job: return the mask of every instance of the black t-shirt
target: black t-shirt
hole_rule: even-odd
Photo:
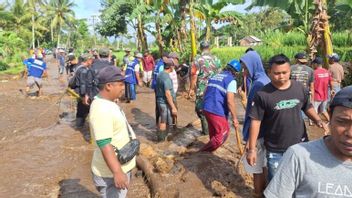
[[[93,63],[91,68],[96,72],[96,74],[103,68],[107,66],[114,65],[110,63],[112,62],[109,62],[108,58],[102,58],[100,59],[95,59]]]
[[[264,133],[264,140],[267,150],[273,152],[285,152],[289,146],[290,146],[303,141],[308,141],[305,125],[302,117],[301,110],[304,112],[313,106],[309,103],[309,97],[308,93],[301,83],[291,80],[291,86],[285,90],[280,90],[276,88],[270,83],[263,87],[262,90],[258,91],[254,98],[249,116],[253,119],[261,120],[261,129]]]

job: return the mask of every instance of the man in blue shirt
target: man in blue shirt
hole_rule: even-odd
[[[38,87],[38,96],[42,95],[42,77],[45,72],[46,74],[46,64],[43,60],[43,55],[40,53],[38,53],[37,58],[30,58],[24,61],[24,64],[26,64],[28,73],[27,84],[26,91],[27,95],[32,87],[35,85]]]
[[[158,125],[160,116],[159,110],[157,106],[156,93],[156,86],[157,78],[158,74],[162,72],[164,69],[165,61],[169,60],[168,59],[168,55],[170,55],[166,52],[164,52],[161,58],[157,60],[156,64],[154,68],[152,77],[151,88],[154,90],[155,94],[155,109],[156,125]]]
[[[223,71],[210,78],[207,85],[203,99],[203,112],[207,121],[208,125],[210,141],[200,150],[210,152],[214,151],[223,144],[226,140],[229,134],[230,130],[228,120],[228,114],[231,113],[233,124],[235,129],[239,127],[239,123],[237,119],[235,105],[235,94],[237,91],[237,83],[235,79],[235,74],[241,71],[241,67],[240,62],[236,60],[233,60],[228,63],[226,68],[223,69]]]

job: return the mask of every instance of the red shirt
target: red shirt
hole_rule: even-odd
[[[154,63],[154,58],[150,55],[147,56],[143,58],[143,63],[144,71],[152,71],[154,69],[155,61]]]
[[[322,68],[317,68],[314,72],[314,100],[317,101],[326,101],[328,98],[328,91],[329,83],[331,80],[331,75],[329,71],[321,67]]]

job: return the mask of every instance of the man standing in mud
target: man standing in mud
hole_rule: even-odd
[[[153,73],[151,85],[151,87],[154,91],[155,95],[155,110],[156,126],[158,126],[159,122],[160,114],[157,106],[156,93],[156,86],[157,78],[158,74],[162,72],[164,69],[165,62],[168,60],[168,55],[170,55],[166,52],[163,52],[163,53],[160,59],[158,59],[154,68]]]
[[[173,62],[169,60],[165,62],[164,66],[164,70],[158,75],[157,80],[155,91],[156,91],[156,102],[158,110],[160,114],[160,121],[158,124],[158,128],[157,135],[158,141],[164,141],[166,138],[168,134],[170,127],[172,123],[172,118],[177,116],[177,110],[176,106],[174,102],[176,96],[174,91],[172,79],[171,79],[169,74],[172,72],[172,68]]]
[[[270,181],[276,172],[281,159],[288,147],[301,142],[308,141],[305,124],[301,115],[301,110],[320,127],[328,131],[327,127],[317,114],[309,101],[309,96],[306,90],[301,83],[290,79],[290,68],[289,59],[283,54],[273,56],[270,60],[269,65],[271,82],[264,86],[261,90],[257,92],[252,103],[251,111],[249,115],[251,119],[251,123],[249,131],[249,138],[247,154],[246,158],[249,165],[254,166],[257,160],[257,141],[260,129],[264,135],[264,144],[266,148],[266,153],[268,172],[268,180]]]
[[[128,64],[125,73],[126,77],[125,82],[125,98],[127,103],[130,103],[132,99],[133,100],[136,100],[136,85],[142,86],[142,81],[140,77],[140,68],[143,60],[143,56],[141,53],[137,53],[134,60]]]
[[[285,153],[279,166],[276,174],[264,192],[265,197],[271,198],[292,197],[324,197],[328,198],[339,197],[352,197],[352,106],[352,86],[348,86],[337,93],[330,105],[330,115],[331,119],[330,126],[331,135],[319,139],[311,142],[298,144],[290,147]]]
[[[127,120],[123,111],[114,101],[124,95],[124,80],[125,78],[122,74],[121,70],[114,66],[108,66],[100,70],[98,75],[99,87],[99,93],[92,102],[89,119],[90,123],[90,127],[96,144],[91,166],[91,168],[93,175],[93,181],[102,198],[125,198],[127,194],[128,189],[131,176],[131,171],[136,165],[135,157],[131,160],[123,164],[118,161],[114,147],[120,149],[126,145],[130,140],[129,132],[132,138],[135,138],[135,135]]]
[[[203,105],[203,95],[209,79],[220,71],[221,67],[220,60],[211,54],[210,49],[210,45],[207,41],[200,42],[200,48],[202,53],[195,58],[195,61],[192,66],[191,75],[191,80],[189,92],[189,98],[194,94],[193,92],[195,88],[196,90],[195,110],[201,121],[202,131],[204,135],[209,133],[206,119],[202,111]]]
[[[82,63],[77,69],[74,76],[69,80],[69,87],[75,90],[76,93],[79,94],[80,98],[77,102],[76,125],[77,129],[83,127],[87,116],[89,112],[90,104],[94,97],[97,93],[97,86],[95,81],[96,75],[94,71],[91,68],[92,63],[94,58],[92,54],[86,53],[81,56]]]
[[[200,150],[210,152],[214,151],[222,145],[227,139],[229,135],[230,131],[228,120],[229,113],[231,113],[233,125],[235,129],[239,127],[239,123],[237,118],[235,104],[235,94],[237,91],[237,83],[235,79],[237,74],[241,71],[241,66],[239,60],[232,60],[226,66],[221,73],[217,74],[209,79],[208,84],[206,90],[204,94],[203,105],[203,113],[207,121],[208,126],[209,130],[209,142]]]

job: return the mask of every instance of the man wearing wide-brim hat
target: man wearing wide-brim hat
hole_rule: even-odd
[[[302,83],[305,88],[310,91],[312,98],[315,96],[313,96],[314,92],[314,70],[310,67],[308,67],[307,62],[308,64],[307,55],[304,53],[297,53],[295,56],[296,64],[291,66],[291,79]]]

